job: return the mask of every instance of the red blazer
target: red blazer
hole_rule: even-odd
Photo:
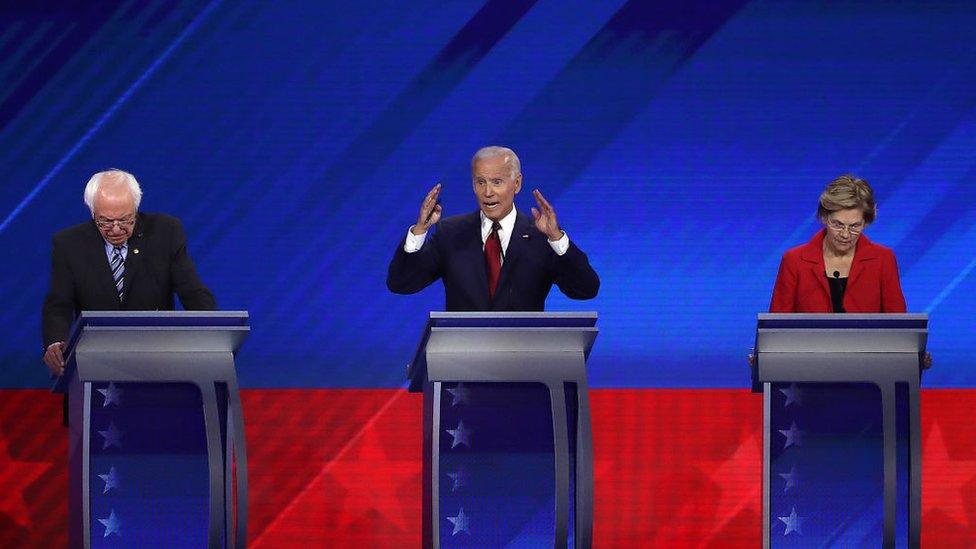
[[[822,247],[826,229],[819,231],[808,243],[789,249],[783,256],[776,279],[769,312],[778,313],[829,313],[833,311],[828,282],[826,278]],[[843,300],[844,309],[849,313],[906,313],[906,304],[900,285],[895,255],[889,248],[873,243],[863,233],[858,240]]]

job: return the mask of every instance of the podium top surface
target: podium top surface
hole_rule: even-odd
[[[138,353],[175,351],[192,352],[236,352],[249,333],[249,317],[247,311],[83,311],[75,321],[67,338],[64,356],[68,365],[64,374],[55,380],[54,392],[66,391],[67,383],[77,363],[72,359],[77,352],[126,353],[137,357]]]
[[[438,312],[430,312],[428,323],[428,327],[534,327],[595,327],[597,319],[597,312]]]
[[[431,312],[413,359],[408,366],[408,376],[412,392],[421,390],[428,377],[427,351],[484,353],[496,350],[518,351],[531,350],[566,350],[570,348],[581,351],[588,356],[597,333],[597,312]]]
[[[907,353],[924,352],[927,336],[928,315],[919,313],[905,314],[772,314],[762,313],[757,316],[756,352],[833,353],[856,352],[889,353],[896,352]]]
[[[249,316],[247,311],[195,311],[82,311],[74,325],[133,326],[158,326],[162,325],[181,326],[247,326]]]
[[[928,315],[923,313],[901,313],[897,314],[887,313],[865,314],[843,313],[761,313],[757,315],[757,329],[798,329],[802,330],[825,329],[919,329],[923,330],[927,329]]]
[[[120,330],[131,329],[160,328],[224,328],[247,327],[249,323],[248,311],[82,311],[73,323],[66,342],[65,357],[75,350],[84,331],[89,328],[99,328]]]

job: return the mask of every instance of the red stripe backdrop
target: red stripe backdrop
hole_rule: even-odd
[[[397,390],[245,390],[244,394],[250,468],[250,541],[252,547],[333,546],[403,547],[420,545],[420,396]],[[601,547],[756,547],[761,535],[761,397],[744,390],[605,389],[592,391],[595,451],[596,501],[595,543]],[[66,545],[66,431],[60,425],[60,399],[41,390],[2,390],[0,402],[0,547],[50,547]],[[976,546],[976,440],[972,435],[972,410],[976,409],[976,390],[927,390],[923,392],[923,544],[930,547]]]

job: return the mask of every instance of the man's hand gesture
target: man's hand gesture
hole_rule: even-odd
[[[426,233],[430,227],[437,223],[441,217],[442,207],[438,203],[438,199],[441,189],[441,184],[438,183],[428,192],[421,206],[417,221],[410,230],[415,235],[420,235]]]
[[[533,193],[539,208],[531,207],[531,212],[534,219],[536,228],[547,236],[550,241],[554,241],[558,240],[562,237],[563,232],[559,227],[554,209],[551,205],[543,196],[539,190],[535,189]]]

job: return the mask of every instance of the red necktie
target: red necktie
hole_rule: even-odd
[[[492,229],[486,240],[484,250],[489,290],[489,296],[493,299],[497,286],[500,275],[501,265],[501,243],[498,234],[498,230],[502,228],[499,223],[495,222],[492,227]]]

